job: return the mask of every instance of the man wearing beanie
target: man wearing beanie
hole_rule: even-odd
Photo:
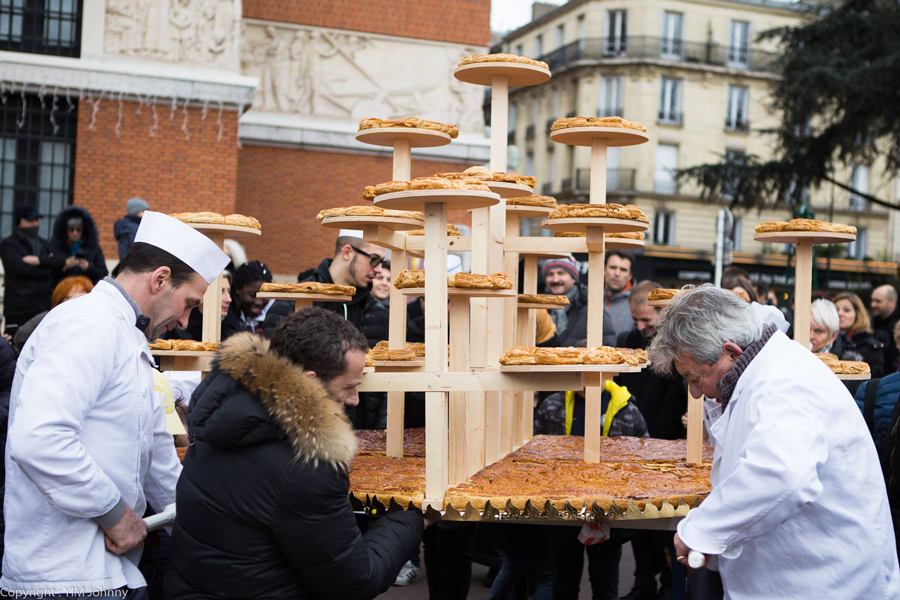
[[[557,328],[557,344],[564,347],[577,345],[578,341],[587,338],[587,302],[588,294],[586,286],[579,281],[578,266],[572,258],[562,258],[545,261],[542,265],[541,274],[548,292],[552,294],[568,296],[569,304],[565,310],[554,310],[549,312]],[[614,346],[616,335],[609,315],[604,311],[604,327],[603,345]]]
[[[122,261],[133,243],[144,212],[150,208],[149,203],[144,199],[137,197],[131,197],[126,204],[126,216],[114,223],[114,236],[118,243],[118,250],[119,260]]]

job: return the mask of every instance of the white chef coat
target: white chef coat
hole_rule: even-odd
[[[136,313],[120,291],[108,282],[100,282],[88,295],[66,302],[49,312],[27,342],[18,361],[10,398],[8,443],[6,449],[5,550],[0,588],[60,593],[79,587],[87,591],[146,586],[137,566],[141,551],[140,547],[121,557],[105,549],[104,533],[94,519],[107,513],[122,499],[140,516],[144,513],[147,498],[159,510],[175,501],[175,486],[181,470],[171,435],[166,432],[164,409],[155,399],[151,369],[152,360],[144,334],[135,327]]]
[[[689,548],[717,556],[728,599],[900,599],[900,572],[884,482],[875,448],[861,413],[844,386],[818,358],[780,332],[776,332],[742,374],[723,415],[711,425],[710,434],[716,441],[711,477],[713,490],[706,500],[677,526],[679,535]]]

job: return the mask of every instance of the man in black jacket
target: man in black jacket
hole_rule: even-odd
[[[349,500],[348,468],[357,448],[356,437],[340,405],[355,403],[365,361],[366,340],[352,325],[323,309],[309,308],[284,318],[274,332],[270,342],[252,333],[239,333],[222,344],[214,369],[194,393],[188,419],[190,444],[177,490],[177,512],[166,579],[166,598],[172,600],[208,598],[253,599],[369,599],[387,590],[422,538],[424,523],[421,513],[402,511],[386,514],[360,536]]]
[[[100,245],[96,225],[90,213],[84,208],[71,206],[59,213],[54,224],[51,242],[52,250],[64,259],[64,264],[54,275],[54,285],[66,277],[84,275],[95,285],[108,274],[103,251]]]
[[[873,333],[876,339],[884,345],[884,355],[883,370],[886,375],[897,371],[900,354],[893,338],[894,329],[900,318],[900,306],[898,306],[898,292],[892,285],[882,285],[874,290],[871,297],[872,321]]]
[[[18,206],[13,213],[13,221],[16,227],[14,233],[0,242],[0,259],[2,259],[5,275],[4,308],[6,319],[6,334],[14,334],[17,328],[36,315],[50,309],[54,271],[62,268],[65,263],[65,258],[52,251],[48,241],[38,236],[41,215],[34,206]]]
[[[650,369],[644,369],[639,373],[625,373],[616,377],[616,381],[627,388],[635,397],[635,402],[647,424],[650,436],[654,438],[671,439],[683,438],[686,434],[680,418],[687,412],[687,393],[683,378],[676,372],[669,376],[663,376]],[[671,544],[671,535],[643,531],[636,532],[631,541],[635,557],[635,582],[632,591],[623,598],[630,600],[656,600],[659,594],[667,594],[671,584],[671,571],[666,564],[664,548]],[[647,294],[652,289],[662,287],[658,282],[644,281],[633,286],[629,299],[634,329],[618,335],[616,347],[646,349],[651,342],[659,310],[648,305]],[[658,591],[656,578],[659,573],[661,587]]]
[[[372,282],[381,271],[385,250],[354,237],[342,236],[336,240],[334,258],[323,260],[308,278],[297,280],[352,286],[356,287],[356,293],[349,303],[318,303],[314,305],[335,313],[347,319],[363,333],[371,348],[380,341],[388,339],[389,309],[371,294]],[[347,410],[355,427],[359,429],[382,429],[386,428],[387,412],[386,393],[366,393],[361,396],[359,406]],[[277,302],[270,307],[263,325],[265,335],[270,336],[279,322],[295,310],[292,302]]]
[[[569,304],[565,310],[557,310],[549,311],[557,329],[556,335],[541,346],[574,346],[587,337],[588,291],[586,286],[579,281],[578,267],[573,259],[569,258],[547,260],[542,264],[541,273],[547,290],[552,294],[568,296]],[[604,310],[603,323],[603,345],[613,346],[617,336],[612,321],[608,313]]]

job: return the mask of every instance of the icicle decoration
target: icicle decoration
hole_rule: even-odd
[[[156,101],[154,97],[150,97],[150,101],[152,112],[154,122],[149,131],[149,135],[154,138],[159,126],[159,121]]]
[[[97,114],[100,108],[100,104],[102,101],[103,93],[102,90],[95,101],[90,92],[87,92],[87,96],[86,100],[92,107],[91,121],[89,125],[89,130],[94,132],[96,125],[96,120]]]
[[[217,138],[217,144],[222,140],[223,134],[224,126],[222,118],[223,108],[223,103],[221,99],[218,102],[217,127],[218,127]]]
[[[54,136],[58,132],[59,126],[56,121],[55,114],[58,109],[57,102],[58,104],[58,87],[55,87],[53,93],[52,99],[49,119],[53,127]]]
[[[75,106],[76,106],[72,100],[69,89],[67,87],[66,92],[66,98],[68,109],[67,107],[67,112],[71,113],[71,112],[75,110]]]
[[[177,109],[177,96],[175,96],[172,100],[170,114],[170,121],[174,121],[175,113]]]
[[[183,119],[182,128],[181,128],[184,133],[186,141],[190,139],[190,133],[188,129],[188,120],[189,116],[188,109],[188,98],[186,98],[184,102],[182,111],[183,113]]]
[[[41,84],[38,94],[38,96],[41,106],[41,110],[46,110],[46,103],[45,101],[46,89],[44,84]]]
[[[25,123],[27,110],[27,104],[25,92],[26,86],[23,82],[21,89],[21,97],[22,111],[20,120],[17,123],[18,128],[21,129],[23,128]]]
[[[201,113],[201,121],[205,122],[208,112],[208,103],[209,103],[208,99],[204,99],[204,100]]]
[[[121,127],[123,120],[123,92],[120,92],[118,96],[118,102],[117,121],[115,126],[114,131],[117,137],[121,137]]]
[[[1,79],[0,82],[0,102],[4,105],[6,105],[7,99],[5,81],[4,83]]]

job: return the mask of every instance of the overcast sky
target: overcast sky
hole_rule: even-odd
[[[531,19],[532,7],[533,0],[492,0],[491,7],[491,27],[492,31],[497,33],[510,31],[528,23]],[[559,5],[565,3],[565,0],[542,0],[545,2]]]

